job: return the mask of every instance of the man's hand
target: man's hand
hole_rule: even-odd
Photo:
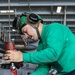
[[[20,51],[13,50],[15,51],[11,50],[10,50],[6,51],[7,52],[3,55],[2,59],[6,61],[7,62],[22,62],[23,61],[22,52]]]

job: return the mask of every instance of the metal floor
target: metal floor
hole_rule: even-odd
[[[24,64],[24,66],[19,69],[17,69],[18,75],[27,75],[33,72],[37,66],[38,65],[34,65],[29,63],[30,64]],[[12,75],[11,71],[9,70],[11,69],[6,69],[0,68],[0,75]]]

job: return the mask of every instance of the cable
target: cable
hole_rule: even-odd
[[[29,0],[27,0],[30,12],[32,12],[32,11]]]

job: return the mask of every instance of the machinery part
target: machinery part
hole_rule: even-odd
[[[1,63],[0,62],[1,68],[6,69],[10,69],[11,63]],[[15,67],[18,69],[23,66],[23,62],[18,62],[20,63],[14,63]]]
[[[17,75],[17,70],[14,64],[15,63],[11,63],[10,71],[11,71],[13,75]]]
[[[15,50],[15,46],[13,42],[11,41],[7,42],[5,42],[6,50]]]
[[[13,42],[11,41],[7,42],[5,42],[6,50],[15,50],[15,46]],[[10,70],[11,71],[13,75],[17,75],[17,71],[15,66],[14,63],[11,63]]]
[[[28,45],[24,47],[22,47],[16,46],[16,49],[21,51],[25,51],[23,52],[28,51],[32,51],[36,49],[38,47],[34,45]]]
[[[15,66],[15,63],[10,63],[11,66],[10,66],[10,70],[13,73],[13,75],[17,75],[17,67],[19,68],[19,67],[22,67],[23,66],[23,63],[22,62],[21,63],[18,63],[18,65]],[[15,45],[14,45],[14,42],[10,41],[9,42],[5,42],[6,50],[15,50]],[[16,67],[16,66],[18,66]]]

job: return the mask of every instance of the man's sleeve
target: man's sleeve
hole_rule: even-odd
[[[64,34],[64,32],[63,27],[62,29],[59,25],[58,27],[56,26],[52,27],[49,31],[49,28],[46,34],[47,35],[46,38],[46,46],[47,44],[46,48],[37,52],[23,53],[23,61],[28,63],[28,62],[36,64],[47,63],[53,62],[58,60],[60,56],[61,55],[62,55],[63,48],[65,40],[63,39],[65,39]]]

